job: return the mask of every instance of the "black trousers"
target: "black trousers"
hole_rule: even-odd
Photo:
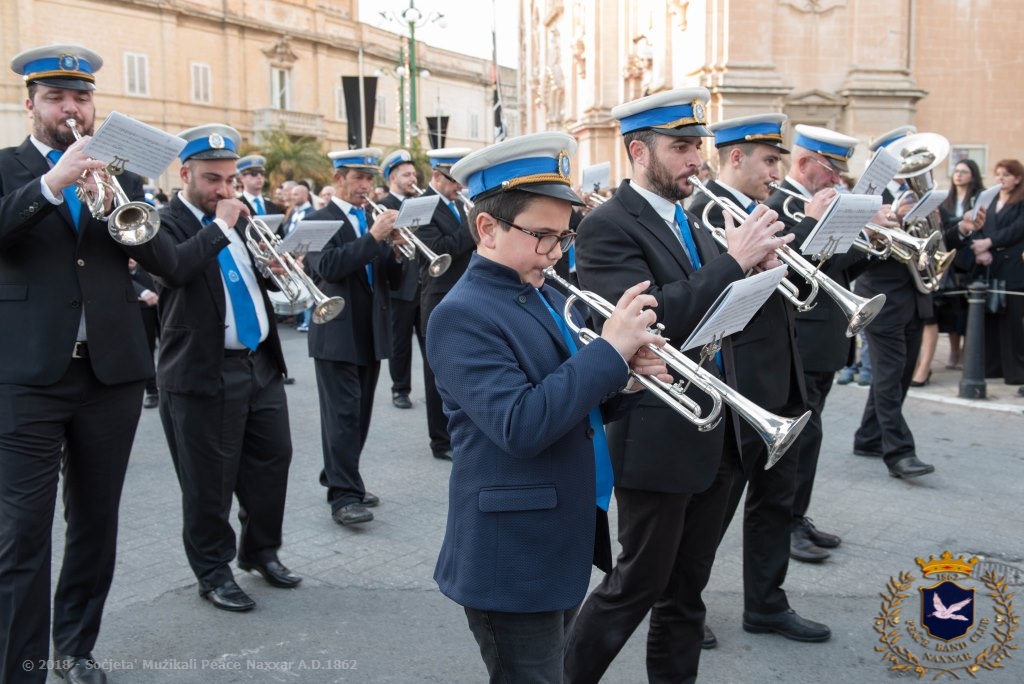
[[[787,610],[789,606],[783,586],[788,569],[790,542],[790,535],[798,459],[794,453],[787,453],[769,470],[763,469],[767,459],[767,448],[764,442],[745,421],[740,428],[742,456],[732,481],[724,523],[721,529],[723,536],[735,513],[746,488],[746,496],[743,517],[743,551],[744,605],[745,611],[766,614],[773,614]]]
[[[106,387],[95,378],[88,359],[73,360],[63,379],[49,386],[0,385],[0,681],[6,683],[45,682],[47,671],[38,667],[49,655],[51,551],[51,533],[59,479],[63,476],[64,517],[67,524],[63,562],[53,602],[53,644],[61,655],[82,655],[92,651],[98,636],[104,603],[111,585],[115,566],[119,506],[124,478],[141,409],[143,381]],[[35,661],[37,669],[25,671],[23,661]]]
[[[392,352],[388,362],[389,371],[392,382],[392,394],[407,394],[411,392],[412,341],[414,334],[419,346],[421,357],[425,359],[425,327],[420,315],[420,303],[418,295],[413,301],[405,301],[391,298]]]
[[[793,508],[794,523],[806,516],[809,508],[823,436],[822,415],[828,394],[831,390],[835,376],[834,372],[817,372],[805,371],[804,375],[807,397],[807,407],[811,412],[810,419],[798,437],[797,441],[783,458],[795,458],[797,462],[796,481]]]
[[[426,394],[426,405],[428,432],[431,451],[436,452],[451,450],[451,443],[448,431],[448,420],[443,411],[443,402],[436,388],[435,376],[424,354],[424,383]],[[429,317],[434,308],[442,301],[444,294],[426,296],[422,297],[422,329],[426,331]]]
[[[202,589],[212,588],[234,578],[229,564],[236,556],[236,537],[229,521],[233,494],[238,497],[241,528],[237,548],[238,558],[258,563],[276,558],[282,541],[282,526],[292,448],[283,378],[271,354],[261,350],[248,358],[225,358],[220,391],[213,397],[164,392],[160,405],[161,418],[183,497],[183,535],[186,555]]]
[[[324,467],[320,475],[320,483],[328,489],[327,498],[333,512],[346,505],[362,501],[366,491],[359,470],[359,460],[370,426],[374,396],[380,369],[380,362],[376,361],[366,367],[344,362],[314,359],[320,407],[321,431]]]
[[[156,307],[141,305],[141,312],[150,355],[153,356],[156,350],[156,343],[159,336],[159,322]],[[158,390],[156,376],[146,381],[145,388],[146,394],[155,394]]]
[[[889,466],[916,453],[914,438],[902,412],[902,406],[909,388],[919,353],[923,331],[922,320],[915,314],[906,321],[881,324],[876,320],[863,331],[869,344],[872,366],[872,380],[860,426],[854,436],[854,448],[882,453],[885,464]]]
[[[568,639],[565,661],[565,681],[577,684],[597,682],[650,610],[650,621],[647,644],[647,676],[649,682],[695,682],[697,675],[706,609],[701,594],[709,578],[718,544],[737,454],[734,447],[725,449],[719,471],[709,489],[699,494],[677,494],[615,488],[618,511],[618,535],[622,550],[613,569],[583,603]],[[727,445],[736,443],[729,429],[726,436]]]
[[[1011,385],[1024,385],[1024,296],[1006,295],[1005,309],[997,314],[987,313],[985,319],[985,374],[987,378],[1003,378],[1005,383]]]

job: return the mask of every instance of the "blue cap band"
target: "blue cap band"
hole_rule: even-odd
[[[471,197],[475,197],[485,192],[499,187],[507,181],[540,174],[559,174],[559,161],[552,157],[547,156],[513,160],[484,169],[468,177],[466,184]]]
[[[350,166],[354,167],[373,166],[375,171],[380,161],[375,157],[368,157],[352,157],[338,158],[333,160],[333,164],[334,168]]]
[[[252,168],[265,168],[265,161],[261,161],[254,159],[245,159],[247,160],[237,162],[237,171],[243,171]]]
[[[223,142],[222,147],[215,147],[210,144],[210,136],[204,136],[188,142],[179,155],[179,159],[183,162],[195,155],[209,150],[218,149],[227,149],[233,152],[236,152],[236,144],[230,137],[219,136]]]
[[[383,171],[383,176],[386,180],[389,176],[391,171],[398,165],[407,163],[410,164],[415,164],[411,159],[398,158],[386,166]]]
[[[781,125],[777,123],[768,122],[744,125],[716,130],[714,136],[716,146],[747,140],[747,136],[755,136],[759,138],[770,138],[782,142]]]
[[[826,143],[819,140],[807,137],[797,132],[794,144],[828,156],[832,156],[838,159],[846,160],[852,158],[854,151],[852,148]]]
[[[58,57],[43,58],[24,64],[23,73],[25,81],[48,77],[78,77],[91,82],[94,80],[92,66],[86,59],[70,55],[62,55]]]
[[[435,168],[440,165],[452,165],[460,161],[461,157],[437,157],[435,158],[430,158],[430,163],[432,168]]]
[[[623,117],[620,121],[620,132],[624,134],[641,129],[662,126],[685,119],[693,119],[691,123],[682,125],[703,124],[703,121],[699,121],[695,118],[693,104],[689,103],[655,108],[629,116]]]

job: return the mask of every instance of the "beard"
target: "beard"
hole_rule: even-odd
[[[52,122],[44,121],[36,117],[33,124],[33,134],[37,139],[55,149],[63,151],[76,141],[76,137],[66,122],[66,117]],[[92,135],[94,131],[94,122],[90,122],[86,128],[81,121],[76,120],[79,133],[83,136]]]
[[[680,187],[671,173],[653,154],[647,169],[647,179],[650,190],[663,198],[673,202],[678,202],[688,197],[692,191],[690,188],[684,189]]]

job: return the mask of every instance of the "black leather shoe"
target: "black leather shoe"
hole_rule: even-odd
[[[908,479],[932,473],[936,469],[932,465],[923,463],[916,456],[907,456],[888,467],[890,476],[899,478]]]
[[[791,533],[790,556],[794,559],[803,562],[814,563],[821,562],[830,557],[830,553],[812,542],[802,529],[794,529]]]
[[[841,539],[839,536],[821,531],[816,528],[810,518],[804,517],[799,524],[803,527],[806,537],[817,546],[824,549],[829,549],[838,547],[841,543]]]
[[[351,503],[340,508],[332,513],[332,518],[338,523],[344,525],[358,524],[372,521],[374,516],[362,503]]]
[[[392,402],[396,408],[405,409],[412,409],[412,403],[408,395],[409,394],[398,393],[394,393]]]
[[[244,612],[255,608],[255,603],[238,585],[233,579],[212,588],[200,588],[200,595],[219,609],[234,612]]]
[[[450,448],[446,450],[437,450],[433,451],[433,458],[440,460],[452,461],[453,452]]]
[[[705,650],[715,649],[718,645],[717,638],[706,624],[704,627],[702,643],[701,644],[701,648]]]
[[[883,454],[880,451],[871,449],[856,447],[856,445],[853,449],[853,454],[860,456],[876,458],[882,458]]]
[[[158,406],[159,402],[158,394],[154,393],[147,393],[144,398],[143,407],[146,409],[156,408]]]
[[[366,507],[376,507],[380,502],[379,497],[365,490],[361,503]]]
[[[777,633],[792,640],[804,642],[820,642],[827,641],[831,635],[830,629],[825,625],[800,617],[792,608],[780,613],[770,614],[763,614],[748,612],[744,612],[743,619],[743,629],[748,632],[755,633]]]
[[[105,684],[107,679],[99,664],[94,661],[91,653],[83,656],[64,656],[54,653],[52,670],[56,676],[74,684]]]
[[[261,564],[257,563],[250,563],[239,559],[238,564],[239,569],[245,571],[256,571],[272,586],[283,588],[293,588],[302,582],[302,577],[295,574],[278,560],[273,559]]]

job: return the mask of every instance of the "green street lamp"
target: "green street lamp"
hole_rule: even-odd
[[[418,101],[417,88],[419,76],[430,77],[427,70],[418,71],[416,64],[417,55],[416,44],[416,30],[435,22],[444,29],[445,23],[444,14],[435,11],[425,14],[415,7],[415,0],[409,0],[409,6],[399,13],[393,11],[380,11],[379,13],[385,20],[405,25],[408,31],[408,41],[409,45],[408,58],[409,68],[406,74],[403,67],[399,67],[400,88],[403,79],[408,79],[409,93],[409,123],[408,130],[412,147],[419,147],[420,130],[417,109]],[[405,146],[404,117],[401,126],[401,133],[402,145]]]

